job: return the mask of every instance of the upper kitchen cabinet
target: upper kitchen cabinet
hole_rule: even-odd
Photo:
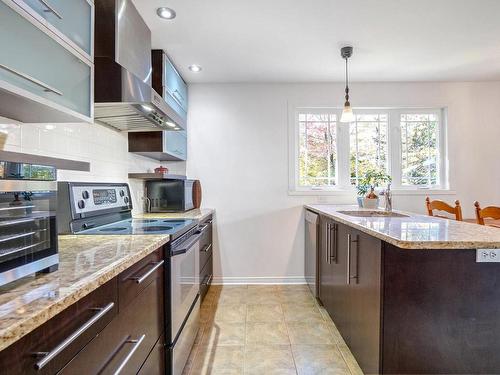
[[[53,122],[92,122],[93,114],[93,72],[94,68],[92,59],[93,21],[93,3],[82,0],[23,1],[0,0],[0,78],[0,116],[24,122],[38,123]]]
[[[145,132],[129,132],[128,136],[129,148],[129,152],[135,153],[144,156],[161,161],[183,161],[187,160],[187,136],[186,131],[149,131]]]
[[[59,37],[63,38],[66,42],[83,54],[88,60],[93,61],[93,25],[94,11],[93,2],[85,0],[13,0],[20,6],[50,29],[59,33]]]
[[[153,88],[159,93],[161,93],[166,102],[174,109],[176,113],[184,119],[187,119],[188,103],[188,92],[187,85],[171,61],[163,50],[152,50],[152,57],[153,71],[152,80]]]

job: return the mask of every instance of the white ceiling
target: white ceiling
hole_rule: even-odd
[[[351,63],[351,81],[463,81],[500,79],[500,0],[233,0],[133,0],[152,32],[152,47],[165,49],[188,82],[319,82],[344,81],[344,65],[339,53],[339,47],[347,43],[354,45],[354,53]],[[177,18],[171,21],[162,20],[155,15],[158,6],[169,6],[177,12]],[[203,66],[203,71],[197,74],[190,72],[187,68],[191,63]]]

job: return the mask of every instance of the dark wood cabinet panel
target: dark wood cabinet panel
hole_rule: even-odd
[[[356,230],[350,228],[351,240],[350,251],[351,261],[349,299],[350,320],[348,344],[365,374],[378,374],[380,361],[381,305],[381,267],[382,245],[381,241]]]
[[[200,223],[200,230],[202,231],[202,235],[200,239],[200,253],[199,257],[200,271],[200,294],[201,302],[203,302],[205,296],[212,282],[213,276],[213,260],[212,223],[213,219],[212,214],[206,218]]]
[[[114,278],[74,304],[32,332],[4,350],[0,354],[0,361],[2,369],[8,369],[10,374],[53,374],[57,372],[105,327],[116,315],[118,310],[117,279]],[[87,322],[99,313],[98,308],[103,308],[114,304],[110,309],[91,325],[62,351],[38,371],[35,367],[36,363],[45,356],[35,357],[33,353],[50,352],[82,327]]]
[[[164,254],[163,247],[155,251],[121,273],[118,278],[119,298],[120,309],[124,308],[133,299],[143,290],[156,278],[162,277],[164,268],[164,264],[160,264],[164,259]],[[157,271],[150,272],[155,269]]]
[[[500,309],[500,263],[476,263],[475,250],[403,250],[385,243],[383,268],[384,278],[383,319],[383,373],[388,374],[451,374],[500,374],[500,327],[498,316]]]
[[[213,276],[213,261],[211,256],[210,259],[209,259],[200,273],[200,296],[202,302],[211,284]]]
[[[320,286],[320,299],[362,368],[367,373],[378,373],[380,356],[381,282],[381,241],[322,216],[320,220],[321,235]]]

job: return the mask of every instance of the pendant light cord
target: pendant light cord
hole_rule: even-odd
[[[349,101],[349,94],[348,77],[348,59],[346,56],[345,60],[346,64],[345,69],[346,80],[345,97],[347,104]]]

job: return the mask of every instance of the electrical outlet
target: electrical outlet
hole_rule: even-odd
[[[476,262],[500,262],[500,249],[477,249],[476,252]]]

